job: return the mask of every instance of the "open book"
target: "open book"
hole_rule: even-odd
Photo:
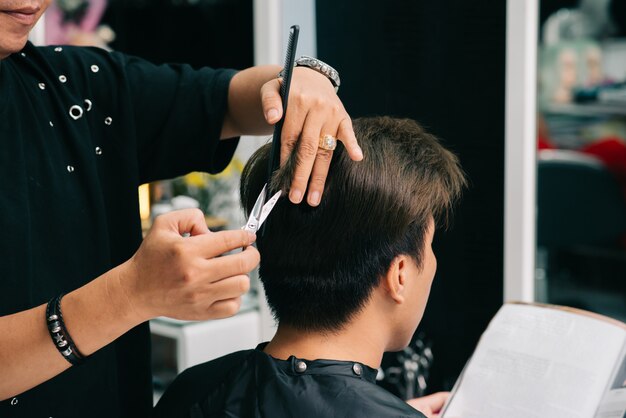
[[[462,372],[443,411],[442,418],[626,418],[626,324],[607,317],[580,310],[550,305],[507,303],[497,313],[482,336],[475,351]]]

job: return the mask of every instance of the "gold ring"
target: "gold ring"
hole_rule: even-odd
[[[321,136],[319,142],[319,148],[326,150],[332,151],[336,149],[337,143],[337,138],[331,135],[327,134]]]

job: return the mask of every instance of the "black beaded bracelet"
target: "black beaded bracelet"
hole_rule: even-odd
[[[73,365],[79,365],[83,363],[86,358],[78,350],[65,326],[60,308],[60,304],[63,294],[62,294],[48,301],[46,312],[46,317],[47,325],[50,335],[55,346],[64,358]]]

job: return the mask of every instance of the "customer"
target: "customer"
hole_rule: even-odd
[[[466,182],[455,156],[413,121],[388,118],[369,118],[354,120],[355,131],[366,157],[362,163],[352,163],[344,149],[338,149],[331,164],[323,201],[318,207],[295,205],[282,199],[268,218],[265,233],[256,241],[261,255],[260,275],[270,307],[278,322],[278,330],[272,341],[259,345],[256,349],[238,352],[192,368],[182,373],[165,393],[156,408],[156,417],[312,417],[423,417],[421,413],[375,384],[375,378],[384,352],[400,350],[406,347],[422,317],[436,268],[436,260],[431,247],[436,221],[445,220]],[[241,183],[241,198],[246,211],[250,211],[265,180],[268,152],[267,146],[258,151],[245,167]],[[287,189],[294,165],[288,164],[275,176],[275,188]],[[437,395],[424,405],[436,415],[446,395]]]

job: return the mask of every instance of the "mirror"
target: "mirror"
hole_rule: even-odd
[[[585,0],[575,1],[541,0],[539,10],[538,86],[537,97],[537,238],[535,292],[537,301],[578,307],[626,321],[626,3],[618,0]]]

